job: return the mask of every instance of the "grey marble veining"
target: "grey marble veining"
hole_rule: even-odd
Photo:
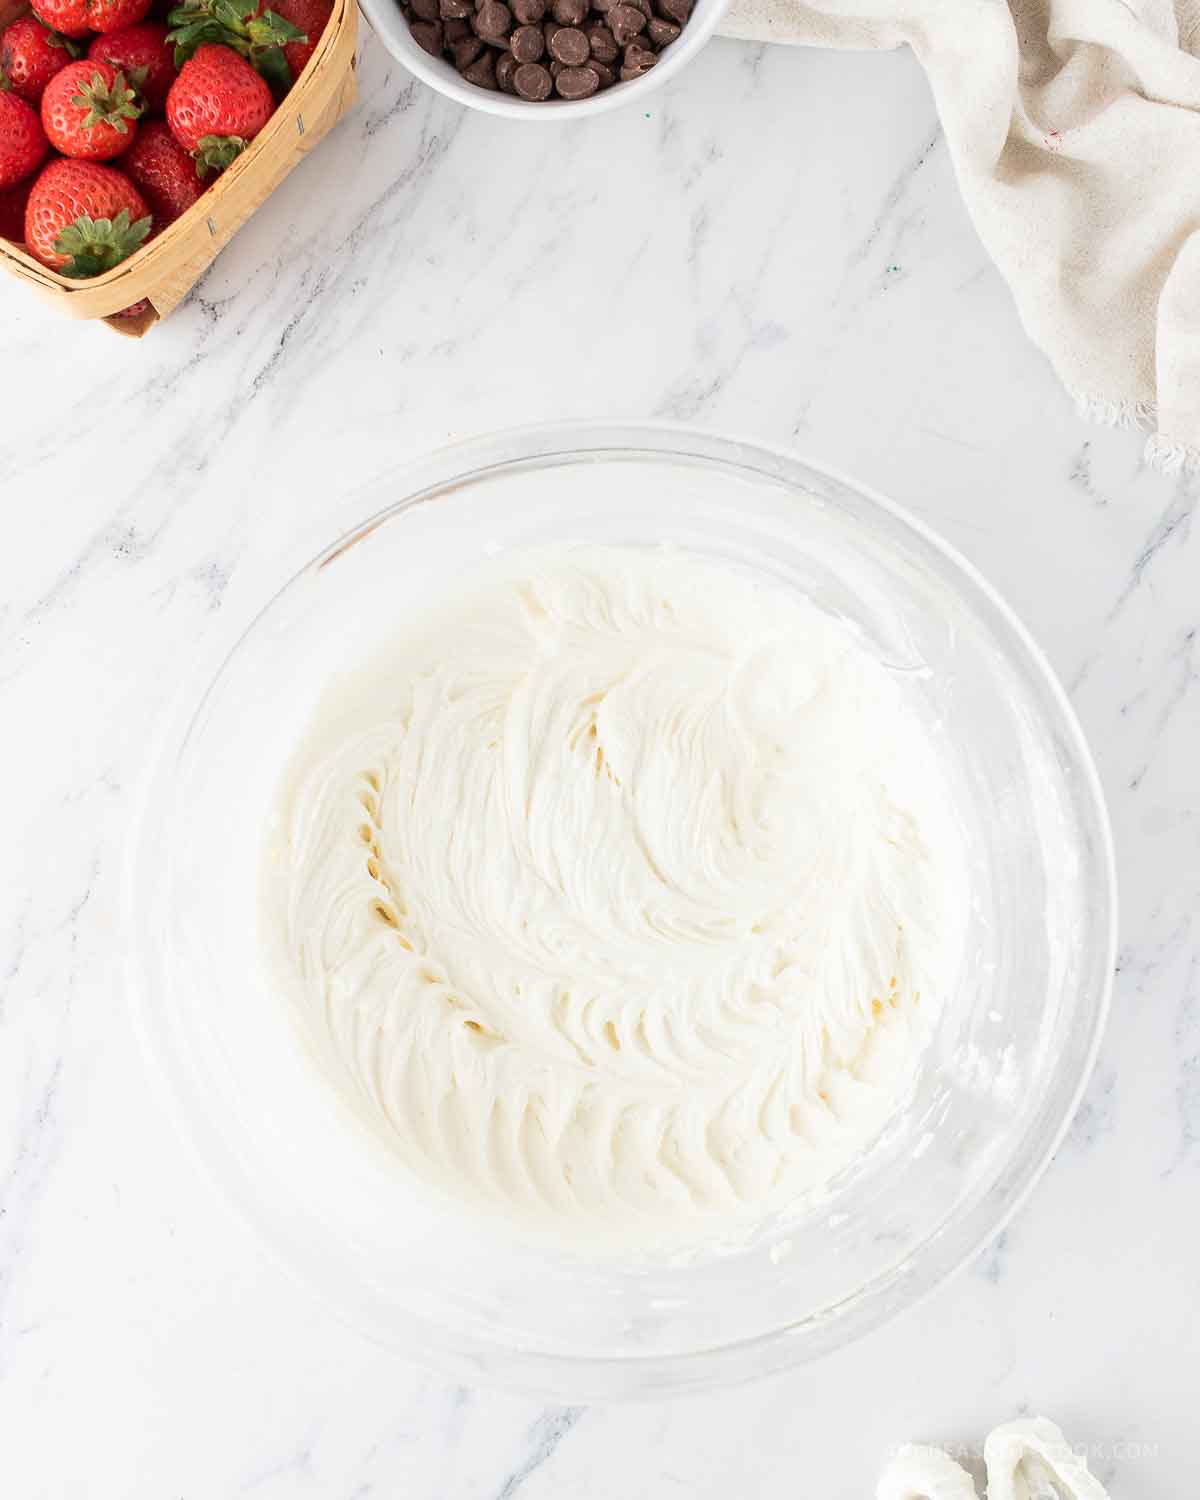
[[[870,1494],[881,1457],[903,1439],[968,1442],[1018,1410],[1046,1411],[1090,1451],[1119,1495],[1175,1500],[1200,1485],[1194,1426],[1200,1156],[1200,538],[1194,523],[1200,482],[1146,472],[1137,436],[1083,427],[1018,321],[962,210],[930,97],[912,59],[714,44],[675,85],[616,116],[541,130],[463,113],[407,78],[366,38],[360,106],[242,231],[177,314],[140,345],[53,318],[13,283],[0,284],[6,390],[0,473],[8,519],[0,610],[0,1490],[23,1500],[432,1497],[468,1500],[854,1499]],[[871,1338],[817,1365],[723,1395],[632,1408],[558,1410],[497,1392],[459,1389],[361,1341],[290,1285],[192,1162],[146,1082],[123,1005],[118,890],[123,839],[157,727],[192,650],[237,625],[355,510],[354,488],[422,449],[481,430],[556,416],[672,416],[794,447],[884,490],[944,533],[1008,596],[1054,661],[1093,743],[1113,811],[1125,906],[1116,1000],[1101,1059],[1073,1128],[1024,1211],[970,1269]]]

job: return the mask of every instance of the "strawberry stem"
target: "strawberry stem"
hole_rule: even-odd
[[[84,52],[83,43],[66,36],[51,28],[41,23],[48,34],[47,39],[49,45],[53,47],[63,49],[74,59],[82,57]]]
[[[173,44],[176,69],[181,68],[201,44],[214,43],[227,46],[247,59],[268,82],[278,98],[286,92],[292,81],[282,48],[289,43],[308,41],[307,34],[270,9],[259,10],[260,0],[187,0],[168,15],[169,41]]]
[[[144,103],[136,91],[128,86],[123,72],[117,72],[111,86],[105,80],[103,75],[97,70],[89,82],[81,84],[79,93],[73,96],[71,101],[74,105],[88,111],[81,124],[85,130],[102,123],[107,124],[124,134],[128,132],[128,121],[137,119],[144,111]]]
[[[135,251],[148,236],[152,220],[148,215],[131,223],[128,209],[122,209],[114,219],[103,218],[94,220],[87,214],[80,215],[74,222],[61,230],[54,243],[55,253],[68,258],[68,264],[61,268],[61,274],[71,278],[80,279],[98,275],[115,267]]]
[[[222,172],[244,151],[249,143],[246,139],[238,136],[227,136],[209,135],[201,138],[192,154],[196,161],[198,174],[202,179],[209,171]]]

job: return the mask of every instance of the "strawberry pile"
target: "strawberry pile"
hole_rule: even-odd
[[[186,211],[259,133],[307,63],[331,14],[333,0],[269,0],[213,0],[178,0],[163,21],[149,15],[155,0],[32,0],[32,11],[0,30],[0,236],[21,244],[41,263],[71,278],[91,277],[110,269]]]

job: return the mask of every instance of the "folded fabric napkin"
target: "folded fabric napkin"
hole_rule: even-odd
[[[1200,465],[1200,0],[808,0],[734,0],[721,32],[742,39],[864,49],[910,46],[928,74],[963,195],[981,238],[1013,291],[1026,331],[1045,352],[1087,418],[1148,429],[1147,458],[1165,471]]]
[[[1086,1458],[1069,1446],[1058,1426],[1043,1418],[1016,1420],[995,1429],[985,1441],[983,1455],[986,1471],[988,1500],[1107,1500],[1107,1492],[1089,1470]],[[876,1490],[876,1500],[979,1500],[971,1476],[943,1449],[910,1445],[902,1449],[887,1466]]]

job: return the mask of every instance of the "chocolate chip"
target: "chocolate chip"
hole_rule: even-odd
[[[510,53],[504,53],[497,59],[495,67],[496,82],[501,91],[510,94],[515,92],[513,77],[518,65],[516,58]]]
[[[513,76],[514,89],[519,97],[530,102],[540,102],[549,98],[553,87],[551,76],[547,68],[538,63],[531,63],[518,66]]]
[[[493,91],[497,90],[497,84],[495,74],[495,61],[494,54],[486,50],[480,57],[467,68],[463,70],[463,77],[470,82],[480,87]]]
[[[509,43],[513,58],[519,63],[528,63],[537,62],[543,55],[545,48],[544,36],[540,28],[533,25],[519,26],[512,34]]]
[[[618,82],[640,78],[656,64],[659,51],[677,41],[695,0],[506,0],[396,0],[416,42],[431,55],[449,58],[464,78],[479,87],[514,94],[529,102],[541,102],[555,95],[565,100],[581,100]]]
[[[549,49],[553,58],[568,67],[577,68],[584,64],[590,55],[589,40],[583,31],[575,27],[559,26],[549,44]]]
[[[646,17],[632,5],[620,3],[613,6],[608,15],[608,24],[617,44],[623,47],[646,27]]]
[[[411,23],[410,28],[413,38],[426,52],[435,57],[441,57],[444,39],[441,23],[416,20]]]
[[[555,88],[560,97],[569,100],[579,100],[589,97],[597,91],[599,86],[599,76],[589,67],[575,67],[567,66],[562,69],[555,81]]]
[[[507,6],[500,0],[484,0],[477,10],[474,22],[474,28],[477,34],[486,40],[501,38],[507,33],[512,23],[512,16]]]
[[[591,27],[587,34],[593,59],[606,63],[615,61],[619,54],[619,49],[609,27],[603,24],[596,24]]]

